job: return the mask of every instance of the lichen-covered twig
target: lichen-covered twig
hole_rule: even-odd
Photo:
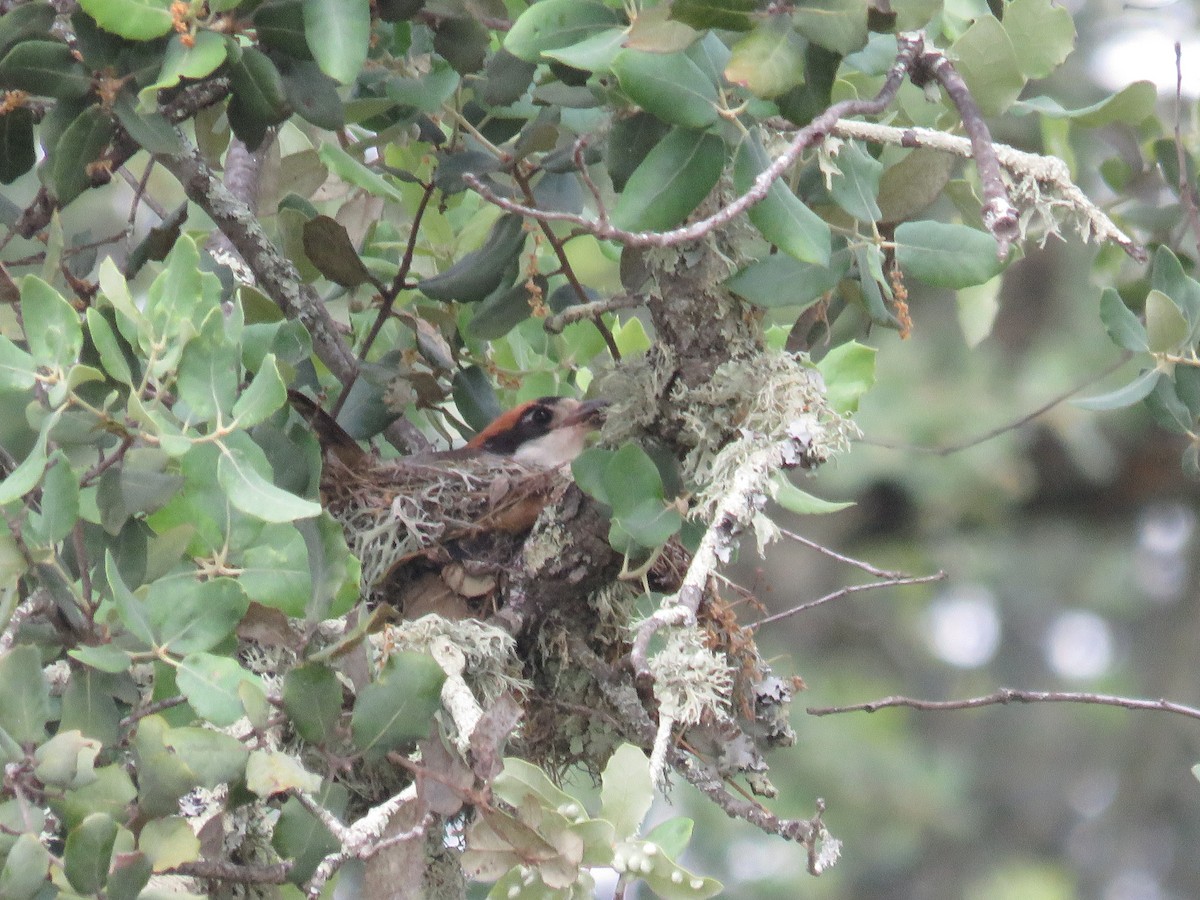
[[[426,812],[410,829],[384,837],[384,832],[394,816],[407,804],[419,802],[414,784],[371,809],[352,825],[346,826],[312,797],[301,790],[292,791],[292,795],[313,815],[320,820],[341,845],[340,849],[326,856],[319,865],[307,885],[307,895],[314,900],[319,897],[327,882],[343,863],[353,858],[365,860],[396,844],[423,837],[433,820],[433,814]]]
[[[989,149],[1001,168],[1009,173],[1015,184],[1031,183],[1053,192],[1054,202],[1064,206],[1077,216],[1086,227],[1080,229],[1084,239],[1113,243],[1138,262],[1146,262],[1146,251],[1112,222],[1110,218],[1090,200],[1074,182],[1066,163],[1056,157],[1028,153],[1003,144],[989,143]],[[863,121],[843,119],[835,123],[830,133],[835,136],[903,147],[933,149],[969,159],[974,157],[975,150],[972,141],[967,138],[921,127],[898,127]]]

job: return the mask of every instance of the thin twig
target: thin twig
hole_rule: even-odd
[[[120,720],[119,724],[122,729],[130,727],[142,718],[155,714],[185,703],[187,698],[182,695],[177,695],[159,700],[133,711]]]
[[[888,587],[931,583],[943,580],[948,576],[945,571],[940,570],[930,575],[897,577],[884,579],[879,581],[844,587],[817,599],[767,617],[744,627],[752,630],[764,625],[778,621],[859,592]]]
[[[926,711],[961,710],[1016,703],[1070,703],[1112,706],[1126,709],[1160,711],[1200,720],[1200,709],[1164,699],[1144,699],[1085,692],[1035,691],[1000,688],[991,694],[960,700],[937,701],[916,699],[903,696],[892,696],[864,703],[844,706],[807,708],[807,714],[818,716],[858,711],[871,712],[886,708],[903,707]]]
[[[471,174],[464,175],[463,181],[488,201],[507,211],[530,217],[544,223],[559,221],[571,223],[597,238],[615,240],[629,247],[668,247],[694,241],[731,222],[752,206],[766,197],[775,181],[792,166],[804,151],[821,142],[840,119],[860,115],[878,115],[890,105],[914,63],[925,47],[923,34],[905,33],[897,37],[899,48],[896,59],[877,95],[868,100],[850,99],[833,104],[798,131],[785,151],[760,173],[748,191],[707,217],[666,232],[631,232],[604,221],[591,221],[577,214],[543,210],[502,197],[492,190],[479,178]]]
[[[784,536],[817,551],[822,554],[836,560],[853,566],[877,578],[899,578],[906,577],[904,573],[880,569],[866,562],[847,556],[789,530],[780,528],[780,533]]]
[[[127,219],[128,229],[131,234],[135,223],[137,208],[141,203],[145,203],[160,220],[165,220],[168,215],[167,211],[153,196],[146,193],[146,188],[154,167],[155,160],[151,156],[140,178],[135,178],[131,172],[124,166],[119,167],[118,172],[134,192],[129,215]]]
[[[564,244],[555,234],[549,223],[543,220],[538,220],[540,229],[559,262],[559,269],[578,298],[581,304],[587,304],[590,300],[588,293],[578,278],[566,254]],[[598,313],[591,319],[600,333],[613,360],[617,361],[621,360],[621,353],[616,344],[614,336]],[[513,178],[521,189],[529,204],[534,204],[534,196],[528,179],[521,171],[518,163],[512,170]]]
[[[862,439],[861,443],[885,449],[909,451],[943,457],[972,448],[1009,431],[1014,430],[1034,420],[1079,392],[1113,373],[1128,361],[1132,354],[1125,351],[1118,360],[1098,372],[1094,373],[1068,390],[1052,398],[1041,406],[1022,416],[969,439],[947,445],[932,447],[880,441],[869,439]]]
[[[617,310],[633,308],[643,305],[645,301],[641,298],[627,294],[619,294],[614,296],[569,307],[561,312],[546,318],[543,323],[544,330],[553,334],[560,334],[567,325],[586,319],[594,319],[603,314]]]
[[[1177,41],[1174,46],[1176,67],[1176,82],[1174,140],[1178,170],[1178,190],[1196,241],[1198,254],[1200,254],[1200,212],[1197,207],[1195,188],[1188,180],[1188,156],[1184,147],[1181,130],[1182,106],[1182,58],[1181,43]]]
[[[358,354],[359,363],[363,362],[389,317],[399,293],[407,287],[406,281],[413,262],[421,222],[435,189],[435,184],[431,181],[424,185],[424,191],[415,210],[405,250],[396,273],[391,284],[381,295],[382,300],[378,314],[363,342]],[[335,419],[343,406],[358,375],[358,371],[348,383],[344,384],[330,412]]]

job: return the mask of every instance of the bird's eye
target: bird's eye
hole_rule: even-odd
[[[528,420],[533,424],[541,426],[548,425],[552,421],[553,415],[551,410],[544,406],[536,406],[528,413]]]

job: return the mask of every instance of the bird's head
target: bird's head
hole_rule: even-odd
[[[528,466],[551,469],[569,463],[582,451],[588,434],[597,429],[601,423],[607,402],[602,400],[582,401],[564,397],[543,397],[520,405],[499,416],[470,441],[466,447],[474,450],[508,456]]]

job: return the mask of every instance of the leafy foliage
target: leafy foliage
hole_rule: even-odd
[[[734,0],[631,4],[583,0],[471,4],[352,0],[84,0],[68,16],[46,1],[6,4],[0,27],[0,180],[37,193],[24,211],[4,211],[11,238],[38,239],[35,263],[7,257],[0,284],[11,311],[0,317],[0,502],[7,525],[0,537],[0,756],[4,761],[0,895],[137,896],[159,872],[227,880],[235,818],[256,822],[255,875],[320,894],[343,861],[384,850],[368,812],[412,792],[421,802],[408,841],[451,822],[466,833],[462,869],[494,884],[492,896],[584,896],[593,866],[609,866],[665,897],[712,897],[720,886],[677,865],[692,825],[677,819],[637,835],[676,734],[655,729],[630,678],[623,705],[607,693],[611,659],[645,653],[653,631],[620,602],[592,602],[589,591],[617,591],[601,540],[552,588],[570,589],[596,669],[586,672],[572,631],[543,631],[517,669],[484,690],[483,661],[510,666],[513,649],[393,646],[380,632],[385,614],[321,492],[323,453],[309,424],[289,408],[289,389],[330,397],[346,432],[408,452],[482,428],[504,405],[601,386],[612,402],[605,446],[585,451],[571,468],[578,487],[600,505],[601,534],[673,617],[699,591],[677,659],[707,653],[731,674],[721,703],[692,703],[686,747],[727,746],[712,771],[769,795],[763,752],[794,738],[778,711],[790,696],[727,612],[709,577],[747,524],[768,537],[767,498],[800,515],[841,509],[794,486],[781,471],[818,466],[841,447],[821,416],[851,415],[875,381],[871,329],[912,329],[908,281],[956,291],[990,283],[1008,263],[986,226],[995,185],[930,145],[912,148],[912,128],[982,126],[982,115],[1039,115],[1075,134],[1104,124],[1146,125],[1154,92],[1139,84],[1081,110],[1022,93],[1065,61],[1076,35],[1069,13],[1046,0],[876,8],[863,0],[776,4]],[[1191,264],[1161,245],[1146,282],[1103,291],[1098,315],[1116,344],[1144,363],[1132,382],[1081,404],[1104,410],[1144,401],[1159,421],[1192,439],[1185,464],[1198,466],[1200,291]],[[498,758],[519,717],[501,702],[520,679],[570,707],[633,719],[526,730],[530,759]],[[138,206],[147,192],[169,194],[177,211],[138,242],[131,224],[110,241],[90,222],[115,172],[133,170]],[[1088,206],[1053,196],[1050,180],[1014,170],[1022,236],[1044,237],[1069,223],[1113,241]],[[868,145],[822,114],[833,104],[882,92],[892,130]],[[960,74],[974,107],[919,65],[903,88],[884,79],[911,46],[913,29]],[[601,810],[594,818],[534,763],[604,771]],[[214,172],[257,150],[262,167],[250,209],[220,187]],[[536,589],[536,565],[569,555],[540,534],[524,550],[524,597]],[[820,385],[821,402],[772,402],[798,370]],[[824,834],[819,818],[763,826],[816,848]],[[213,243],[211,220],[251,270],[238,274]],[[211,812],[223,831],[215,853],[192,826]],[[757,192],[745,218],[720,218],[735,198]],[[531,615],[512,628],[524,638],[543,625]],[[660,233],[713,221],[687,238]],[[179,184],[158,185],[159,161]]]

